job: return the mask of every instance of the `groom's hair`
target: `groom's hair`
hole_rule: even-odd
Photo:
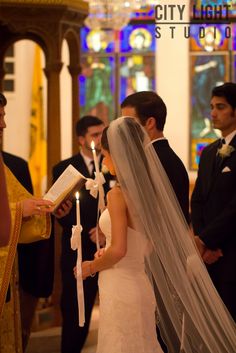
[[[227,82],[223,84],[224,85],[214,87],[212,91],[212,97],[214,96],[221,97],[225,98],[227,102],[231,105],[232,109],[235,110],[236,106],[236,83],[231,82]]]
[[[167,110],[166,106],[164,102],[160,96],[156,93],[152,91],[140,91],[142,92],[137,92],[127,96],[121,104],[121,108],[130,107],[134,108],[136,112],[137,116],[140,121],[140,123],[144,126],[148,118],[154,117],[156,122],[156,128],[161,131],[163,131],[166,120]]]
[[[77,121],[76,126],[76,135],[79,136],[85,136],[87,132],[89,127],[94,126],[98,126],[104,124],[104,122],[100,119],[97,117],[91,115],[87,115],[82,117]]]

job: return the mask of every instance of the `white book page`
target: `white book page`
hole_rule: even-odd
[[[51,201],[54,202],[64,194],[68,191],[73,188],[73,187],[81,178],[84,179],[86,178],[75,168],[71,165],[69,165],[56,181],[49,190],[44,196],[43,198]]]

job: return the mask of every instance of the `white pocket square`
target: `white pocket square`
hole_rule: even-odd
[[[223,168],[225,169],[222,170],[222,173],[231,172],[231,169],[227,166]]]

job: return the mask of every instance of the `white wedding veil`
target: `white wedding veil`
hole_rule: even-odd
[[[197,251],[181,210],[168,178],[144,129],[133,119],[128,117],[122,117],[113,121],[108,128],[107,134],[109,149],[116,170],[117,178],[123,192],[129,212],[135,225],[136,230],[140,231],[149,241],[151,245],[146,260],[147,270],[152,281],[157,300],[158,314],[158,323],[169,353],[183,352],[188,353],[236,353],[236,327],[234,322],[220,298]]]

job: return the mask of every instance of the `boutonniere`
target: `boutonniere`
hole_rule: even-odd
[[[101,171],[103,174],[107,174],[109,171],[107,167],[103,164],[102,163]]]
[[[233,146],[225,144],[224,143],[221,147],[221,148],[218,149],[217,154],[221,157],[223,158],[228,157],[235,151],[235,148]]]

